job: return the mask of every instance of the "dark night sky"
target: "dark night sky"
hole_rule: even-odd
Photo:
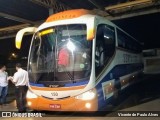
[[[138,40],[144,43],[144,49],[152,48],[156,48],[160,47],[160,13],[158,13],[154,14],[146,15],[135,17],[119,20],[113,21],[116,25],[120,27],[125,31],[127,32]],[[0,55],[3,55],[7,56],[12,52],[16,52],[22,57],[26,56],[28,55],[29,45],[31,40],[31,36],[26,36],[25,39],[22,44],[22,48],[21,50],[17,50],[15,47],[15,42],[14,38],[2,40],[0,40]]]
[[[4,55],[6,57],[10,57],[8,56],[12,53],[16,53],[20,56],[23,57],[28,56],[28,53],[31,40],[31,36],[25,36],[23,41],[22,44],[21,50],[16,49],[15,44],[15,38],[12,38],[0,40],[0,55]]]

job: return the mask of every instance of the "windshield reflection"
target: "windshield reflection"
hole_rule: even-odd
[[[87,41],[86,38],[86,25],[79,25],[75,24],[77,25],[68,25],[58,26],[41,31],[35,34],[32,44],[30,58],[29,65],[29,69],[30,81],[34,83],[53,83],[53,82],[60,85],[64,85],[66,83],[70,82],[74,83],[75,82],[89,80],[89,78],[91,70],[91,51],[92,41]]]

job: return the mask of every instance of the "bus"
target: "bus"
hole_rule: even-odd
[[[153,49],[149,49],[143,50],[143,54],[144,66],[144,74],[149,75],[151,75],[160,74],[160,66],[159,68],[160,64],[160,48],[155,48]]]
[[[97,15],[91,11],[83,9],[77,9],[73,10],[69,10],[50,15],[45,22],[38,27],[31,27],[25,28],[19,31],[16,36],[16,46],[19,50],[21,47],[22,39],[25,33],[32,33],[33,35],[28,58],[29,88],[26,96],[27,100],[27,104],[30,109],[35,110],[58,111],[96,111],[103,110],[103,108],[114,101],[116,101],[127,88],[137,81],[137,77],[143,72],[142,47],[139,42],[113,23],[103,17]]]

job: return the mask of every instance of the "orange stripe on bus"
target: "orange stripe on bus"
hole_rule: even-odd
[[[40,87],[31,86],[31,89],[37,90],[50,91],[60,91],[73,90],[83,89],[85,86],[81,86],[71,87],[62,87],[54,88]]]
[[[61,12],[54,14],[47,18],[46,22],[49,22],[61,20],[70,19],[79,17],[83,15],[89,14],[93,14],[91,11],[83,9],[77,9],[75,10],[70,10]]]

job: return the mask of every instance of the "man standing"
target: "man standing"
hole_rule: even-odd
[[[28,88],[28,83],[29,79],[28,76],[28,72],[21,68],[21,64],[19,62],[18,64],[17,62],[16,67],[17,72],[15,73],[13,78],[12,81],[15,85],[16,87],[15,91],[16,97],[17,107],[19,112],[26,112],[26,95]]]
[[[0,103],[1,105],[5,105],[6,103],[6,98],[8,90],[8,81],[7,79],[8,75],[6,71],[5,73],[6,67],[5,65],[4,65],[0,65]]]

